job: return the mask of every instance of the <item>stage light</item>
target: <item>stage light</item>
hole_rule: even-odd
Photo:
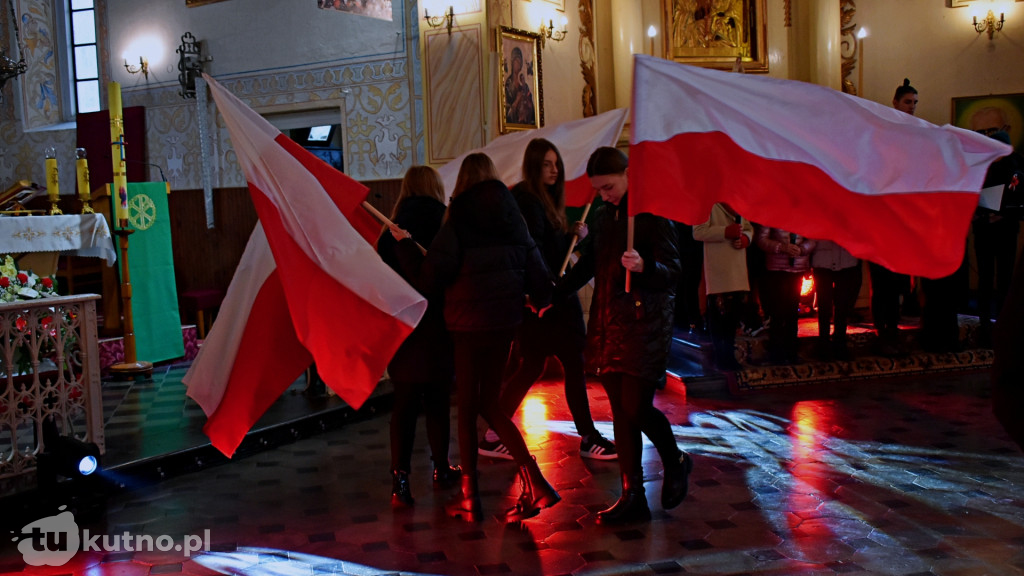
[[[47,417],[42,424],[43,432],[44,450],[37,458],[38,467],[37,471],[39,486],[51,487],[57,484],[59,476],[74,480],[88,478],[100,469],[100,449],[96,444],[82,441],[72,437],[59,435],[55,420]]]

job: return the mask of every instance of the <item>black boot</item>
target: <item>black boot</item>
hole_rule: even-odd
[[[544,478],[536,461],[532,457],[529,465],[520,466],[518,477],[522,490],[521,494],[514,507],[506,512],[506,522],[518,522],[538,515],[541,509],[552,506],[560,501],[560,496]]]
[[[688,492],[688,478],[693,466],[692,459],[684,452],[680,452],[679,456],[672,460],[662,460],[665,467],[661,500],[663,509],[669,510],[679,505],[685,498]]]
[[[461,477],[461,491],[445,508],[449,516],[457,518],[470,522],[476,522],[482,520],[481,500],[480,502],[477,478],[476,474],[468,474],[464,473]]]
[[[642,481],[642,474],[634,475],[622,474],[622,492],[620,497],[610,508],[597,512],[596,524],[607,525],[622,524],[636,522],[649,521],[651,517]]]
[[[408,507],[412,506],[414,502],[409,481],[408,473],[397,469],[392,471],[392,506],[396,508]]]
[[[453,467],[448,464],[435,468],[433,474],[433,484],[435,489],[446,489],[451,488],[458,484],[462,471],[460,466]]]

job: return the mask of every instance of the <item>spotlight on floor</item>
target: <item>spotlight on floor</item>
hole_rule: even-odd
[[[61,476],[75,482],[94,475],[100,469],[100,449],[95,443],[85,442],[72,437],[60,435],[55,420],[47,417],[42,424],[44,451],[37,456],[38,485],[42,488],[51,488],[57,485]]]

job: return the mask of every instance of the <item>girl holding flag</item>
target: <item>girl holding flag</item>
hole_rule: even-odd
[[[599,375],[608,395],[613,414],[614,434],[621,474],[622,494],[615,504],[597,514],[598,524],[616,524],[650,520],[650,513],[643,486],[642,433],[648,436],[659,452],[664,470],[661,504],[665,510],[678,506],[686,496],[692,459],[678,448],[669,421],[653,404],[655,391],[665,386],[667,357],[671,343],[674,292],[680,268],[675,229],[670,220],[647,213],[636,216],[634,243],[629,243],[627,156],[615,148],[601,146],[589,158],[587,173],[594,188],[606,203],[597,210],[589,235],[581,247],[582,255],[576,266],[568,273],[556,292],[575,292],[593,277],[595,285],[588,323],[586,359],[589,371]]]

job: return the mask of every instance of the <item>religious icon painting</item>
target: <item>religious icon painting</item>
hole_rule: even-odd
[[[502,134],[514,131],[534,129],[544,125],[543,94],[540,41],[538,34],[507,27],[499,27],[497,51],[500,55],[499,80],[499,130]]]

